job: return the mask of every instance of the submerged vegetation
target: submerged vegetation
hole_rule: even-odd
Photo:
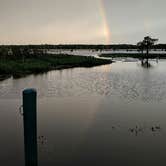
[[[104,53],[99,55],[100,57],[113,58],[122,58],[120,57],[127,58],[134,58],[141,59],[145,59],[147,58],[146,54],[136,53],[110,53],[112,54],[107,53]],[[159,58],[166,59],[166,54],[156,54],[158,53],[154,54],[155,53],[151,54],[149,52],[148,58],[152,59]]]
[[[108,64],[112,62],[109,60],[99,59],[92,57],[79,56],[65,55],[51,55],[37,56],[25,57],[25,55],[17,58],[16,57],[12,58],[1,58],[0,61],[0,72],[1,78],[3,74],[3,76],[12,75],[15,77],[20,77],[29,74],[40,73],[45,72],[51,70],[58,69],[62,69],[76,67],[91,67],[99,65]]]

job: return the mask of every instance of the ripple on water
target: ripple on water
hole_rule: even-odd
[[[53,71],[43,74],[35,76],[31,75],[24,78],[14,80],[16,79],[11,78],[0,82],[0,98],[19,98],[23,89],[32,87],[37,89],[39,97],[76,97],[82,96],[97,95],[105,97],[118,98],[128,101],[139,100],[147,102],[154,101],[159,101],[163,100],[166,96],[166,74],[164,66],[166,65],[166,61],[162,60],[160,64],[150,69],[146,69],[141,67],[138,62],[126,63],[121,62],[103,66],[91,68],[80,68],[68,69],[57,71]]]

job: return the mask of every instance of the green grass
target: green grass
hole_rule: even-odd
[[[109,60],[99,59],[92,57],[77,56],[67,55],[44,55],[46,56],[35,58],[25,58],[24,62],[22,59],[11,59],[9,58],[5,60],[0,59],[0,75],[12,75],[15,77],[20,77],[29,74],[34,74],[39,73],[46,72],[50,70],[61,69],[76,67],[90,67],[107,64],[111,63],[111,61]]]

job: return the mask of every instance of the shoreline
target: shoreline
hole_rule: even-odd
[[[111,64],[113,60],[95,58],[95,57],[80,56],[70,55],[58,55],[54,56],[50,55],[46,55],[42,57],[25,58],[24,61],[21,59],[13,59],[9,58],[5,60],[2,60],[1,58],[0,65],[0,81],[2,81],[12,76],[15,78],[19,78],[24,77],[31,74],[38,74],[47,72],[53,70],[60,70],[78,67],[93,67],[102,65]]]

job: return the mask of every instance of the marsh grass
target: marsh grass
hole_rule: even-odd
[[[90,67],[107,64],[111,63],[111,61],[109,60],[99,59],[92,57],[79,56],[67,55],[44,55],[46,56],[31,58],[25,58],[24,60],[20,59],[14,59],[8,58],[4,60],[0,60],[0,75],[12,75],[15,77],[20,77],[29,74],[33,74],[39,73],[46,72],[50,70],[61,69],[77,67]]]

